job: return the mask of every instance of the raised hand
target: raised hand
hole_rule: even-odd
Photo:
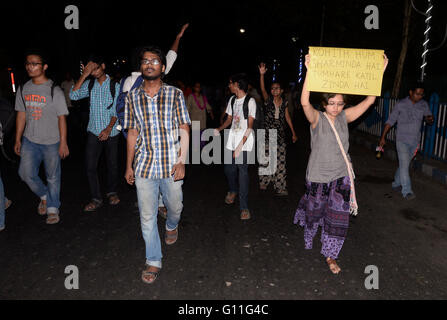
[[[181,38],[183,35],[186,29],[188,28],[189,24],[188,22],[187,24],[183,25],[181,29],[181,30],[177,36],[177,38]]]
[[[260,63],[260,65],[258,66],[260,74],[263,75],[267,72],[267,69],[265,63]]]
[[[307,69],[309,68],[310,60],[310,54],[306,54],[308,55],[305,55],[305,65]]]
[[[386,55],[385,53],[383,54],[384,60],[384,68],[383,70],[384,72],[388,64],[389,60]]]
[[[99,66],[98,64],[91,61],[86,65],[87,66],[82,65],[83,71],[83,75],[87,76],[91,74],[94,70],[96,70]]]

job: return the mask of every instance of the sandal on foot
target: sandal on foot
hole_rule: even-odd
[[[243,220],[249,220],[251,218],[250,211],[247,209],[245,209],[241,211],[241,214],[240,219]]]
[[[95,200],[91,200],[84,208],[84,212],[93,212],[95,211],[103,205],[103,203],[99,201]]]
[[[112,195],[108,196],[108,200],[110,205],[117,205],[120,201],[120,200],[117,194],[110,194]]]
[[[336,260],[335,260],[331,258],[327,258],[326,261],[330,269],[333,274],[338,274],[341,270],[339,266],[337,265]]]
[[[178,226],[176,229],[172,231],[167,231],[166,229],[165,238],[165,242],[167,245],[171,245],[175,243],[177,241],[178,237]],[[168,232],[172,232],[173,233],[168,233]]]
[[[56,224],[60,221],[59,214],[57,213],[48,213],[47,215],[46,224],[53,225],[51,224]]]
[[[45,200],[45,204],[42,199],[37,207],[37,211],[39,215],[43,215],[42,216],[47,214],[47,204]]]
[[[235,200],[237,193],[232,192],[228,192],[225,199],[225,203],[228,204],[232,204],[236,201]]]
[[[165,219],[167,219],[167,208],[165,207],[158,207],[158,214]]]
[[[157,268],[159,270],[155,271],[150,271],[148,270],[152,267],[150,266],[146,266],[146,269],[142,271],[141,278],[143,282],[147,284],[151,284],[154,283],[157,278],[158,274],[160,270],[161,269]],[[150,277],[148,280],[147,277]],[[155,268],[154,266],[153,268]]]

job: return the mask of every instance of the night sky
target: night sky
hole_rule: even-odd
[[[19,80],[24,78],[23,55],[27,48],[42,48],[49,53],[51,76],[59,80],[65,70],[71,70],[78,76],[79,61],[93,51],[102,53],[111,62],[118,58],[128,60],[133,47],[144,44],[156,44],[167,52],[183,23],[191,23],[180,43],[179,56],[167,80],[181,79],[187,82],[198,81],[211,84],[225,84],[230,74],[238,72],[247,72],[257,86],[259,62],[264,61],[271,67],[273,60],[277,59],[280,64],[279,78],[284,83],[296,81],[299,49],[306,51],[309,45],[321,45],[339,47],[384,49],[390,59],[390,64],[385,76],[384,87],[391,87],[401,46],[404,0],[376,1],[351,0],[345,1],[328,1],[316,0],[303,2],[299,1],[200,1],[176,3],[169,1],[123,1],[119,4],[111,1],[84,2],[63,0],[56,3],[38,1],[27,4],[16,1],[1,4],[1,15],[2,45],[0,51],[0,69],[13,68]],[[424,17],[413,11],[412,16],[411,37],[403,76],[410,81],[419,77],[424,26]],[[447,6],[446,1],[434,0],[431,39],[432,46],[441,43],[445,31]],[[430,54],[427,69],[427,78],[439,86],[441,77],[446,88],[446,69],[441,63],[447,52],[447,43],[443,48]],[[80,13],[80,30],[66,30],[64,26],[64,7],[71,4],[78,6]],[[373,4],[379,8],[379,30],[365,30],[365,6]],[[426,0],[414,0],[420,10],[426,10]],[[129,64],[120,67],[123,75],[130,71]],[[325,8],[323,35],[321,40],[321,31],[323,7]],[[246,29],[245,35],[239,32],[240,27]],[[2,75],[2,87],[5,80]],[[292,37],[298,39],[294,43]]]

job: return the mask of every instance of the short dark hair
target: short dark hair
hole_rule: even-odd
[[[345,104],[347,101],[347,95],[343,94],[333,93],[323,93],[322,96],[322,102],[325,106],[329,104],[328,100],[335,97],[337,95],[341,95]]]
[[[423,82],[418,81],[416,82],[411,85],[409,90],[414,92],[416,89],[420,89],[419,88],[424,90],[425,92],[425,87]]]
[[[97,53],[91,53],[88,58],[87,61],[90,62],[90,61],[95,63],[99,65],[105,63],[105,60],[102,55],[101,55]]]
[[[46,55],[42,50],[36,49],[28,49],[25,55],[25,61],[28,56],[33,55],[37,56],[41,59],[42,63],[42,65],[48,64],[48,60]]]
[[[138,65],[141,66],[141,60],[143,59],[144,55],[146,52],[150,52],[157,55],[159,58],[162,64],[166,67],[167,62],[166,61],[166,55],[162,49],[157,46],[143,46],[139,52],[138,57]]]
[[[248,78],[246,74],[244,73],[240,73],[230,76],[230,81],[234,82],[232,83],[237,83],[240,90],[247,92],[248,90]]]

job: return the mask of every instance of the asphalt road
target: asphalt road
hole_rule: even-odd
[[[416,173],[412,179],[417,200],[407,201],[391,191],[391,182],[397,164],[386,159],[376,160],[371,152],[361,146],[352,145],[350,150],[357,176],[357,193],[360,210],[358,217],[352,218],[346,241],[339,258],[341,273],[333,276],[320,253],[319,235],[315,238],[313,251],[304,250],[303,229],[293,224],[294,213],[304,190],[304,177],[309,150],[305,143],[306,137],[301,136],[301,140],[288,150],[288,175],[289,197],[277,198],[271,190],[262,192],[258,189],[255,167],[250,168],[251,181],[249,201],[253,219],[241,222],[237,205],[230,206],[223,204],[227,186],[222,166],[188,165],[184,188],[184,206],[177,244],[168,247],[163,243],[163,269],[154,285],[146,285],[139,279],[145,260],[138,210],[133,206],[136,199],[135,191],[122,180],[119,189],[121,203],[114,207],[106,205],[95,213],[85,213],[81,211],[89,196],[80,148],[72,148],[72,156],[63,162],[61,222],[56,225],[45,225],[45,218],[38,215],[36,211],[38,200],[18,178],[16,167],[2,160],[2,175],[7,194],[14,202],[6,214],[6,230],[0,233],[0,299],[110,299],[219,300],[372,299],[447,299],[447,189]],[[66,290],[64,283],[68,275],[63,272],[68,265],[75,265],[79,271],[79,290]],[[365,289],[365,267],[375,265],[379,272],[379,289]],[[164,234],[163,220],[159,218],[160,233]]]

